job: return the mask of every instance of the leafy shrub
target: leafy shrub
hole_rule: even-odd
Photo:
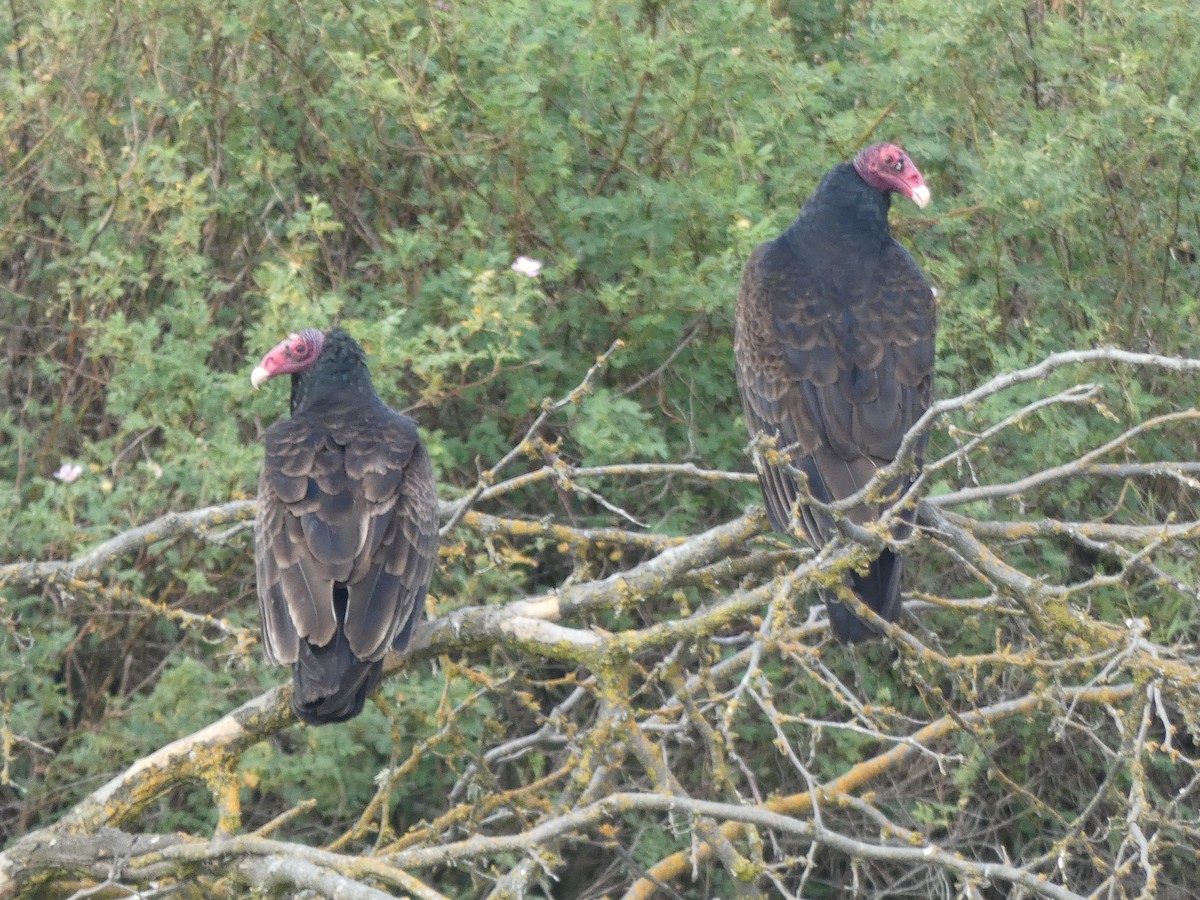
[[[722,470],[748,468],[731,362],[731,314],[742,262],[755,244],[779,232],[824,170],[873,137],[903,140],[934,188],[932,210],[897,209],[893,227],[942,291],[938,392],[945,397],[1054,350],[1105,343],[1182,355],[1197,353],[1200,206],[1196,194],[1198,40],[1188,2],[1014,6],[990,0],[877,4],[577,3],[230,2],[214,6],[148,1],[116,8],[72,0],[17,4],[1,28],[10,71],[0,83],[0,264],[6,308],[0,381],[10,402],[0,413],[0,502],[11,520],[0,532],[0,559],[65,558],[158,514],[254,495],[261,430],[283,411],[283,390],[251,391],[249,366],[289,330],[341,321],[367,345],[380,394],[421,421],[446,498],[460,494],[521,438],[547,398],[561,397],[616,339],[624,342],[587,398],[550,422],[560,452],[583,464],[682,459]],[[5,745],[2,828],[13,833],[45,821],[136,754],[208,720],[245,693],[283,679],[228,638],[256,624],[247,529],[206,542],[181,538],[132,555],[101,580],[9,594],[0,608],[3,728],[25,742]],[[519,595],[568,564],[453,535],[432,598],[437,609]],[[714,488],[662,480],[614,483],[612,502],[663,531],[682,535],[724,520],[757,499],[752,485]],[[1060,408],[1033,418],[1020,439],[992,447],[988,478],[1000,480],[1056,463],[1115,425],[1102,411],[1077,416]],[[1143,522],[1184,504],[1168,486],[1114,484],[1100,492],[1054,485],[1028,500],[1044,510]],[[365,747],[321,743],[339,816],[360,810],[392,751],[382,739]],[[1103,399],[1128,422],[1191,402],[1168,376],[1137,383],[1113,374]],[[1155,626],[1172,635],[1194,632],[1196,609],[1133,586],[1105,596],[1102,618],[1162,614]],[[246,763],[264,821],[295,800],[286,752],[273,748]],[[1195,456],[1195,439],[1183,428],[1165,428],[1136,446],[1148,458]],[[531,519],[560,512],[562,500],[542,484],[496,505]],[[427,726],[445,699],[422,674],[398,715]],[[229,627],[220,635],[184,626],[179,611],[214,616]],[[1049,551],[1030,563],[1059,575],[1081,561]],[[465,712],[467,735],[483,731],[491,700]],[[546,263],[535,279],[509,269],[521,253]],[[585,524],[612,524],[600,505],[569,510]],[[865,741],[839,732],[836,757],[859,755]],[[884,671],[875,690],[902,699],[905,687]],[[1055,754],[1040,744],[1028,765],[1049,771]],[[1195,584],[1194,559],[1178,559],[1172,573]],[[70,484],[53,477],[65,461],[84,469]],[[381,733],[384,712],[375,709],[363,733]],[[433,791],[443,776],[433,764],[420,776]],[[938,822],[945,811],[922,806],[913,817]],[[446,693],[462,692],[461,673],[445,677]],[[968,789],[986,791],[983,761]],[[983,502],[978,512],[1024,512]],[[963,634],[963,648],[993,636]],[[800,705],[810,686],[789,685]]]

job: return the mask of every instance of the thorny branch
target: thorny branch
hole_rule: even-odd
[[[261,694],[209,725],[136,760],[44,827],[13,840],[0,856],[0,898],[22,896],[55,879],[86,892],[103,885],[130,892],[168,885],[206,897],[279,888],[331,896],[517,896],[543,884],[566,895],[586,889],[643,900],[664,890],[740,896],[799,895],[819,881],[870,892],[975,896],[986,883],[1047,898],[1166,892],[1194,862],[1196,793],[1200,792],[1200,674],[1194,639],[1122,611],[1147,592],[1163,604],[1197,602],[1194,562],[1200,523],[1128,499],[1167,478],[1188,496],[1169,508],[1196,509],[1196,463],[1148,456],[1148,437],[1196,420],[1196,410],[1176,410],[1139,423],[1115,423],[1096,378],[1005,408],[1005,392],[1074,365],[1200,373],[1200,362],[1105,349],[1061,354],[935,405],[862,497],[911,467],[918,433],[946,426],[956,446],[931,460],[904,502],[916,508],[917,534],[898,546],[884,523],[864,529],[844,521],[841,536],[816,554],[770,536],[758,510],[692,535],[664,535],[611,523],[583,526],[480,510],[534,484],[550,482],[628,520],[646,515],[608,500],[606,486],[620,479],[691,479],[739,486],[754,476],[673,464],[572,467],[539,439],[539,430],[597,377],[603,356],[572,394],[546,406],[521,441],[462,499],[441,504],[447,540],[515,548],[548,542],[604,563],[522,596],[456,608],[420,626],[406,657],[388,660],[388,676],[438,658],[444,697],[432,727],[404,738],[367,805],[338,814],[305,800],[260,819],[242,810],[240,767],[247,752],[293,728],[286,686]],[[192,628],[237,652],[254,638],[223,619],[159,604],[116,581],[111,572],[163,541],[216,541],[245,553],[252,500],[164,515],[69,560],[20,562],[0,567],[0,587],[55,593],[77,607],[104,601]],[[817,593],[887,543],[910,556],[908,614],[875,644],[849,650],[828,641]],[[1035,471],[988,481],[989,457],[1046,414],[1066,406],[1112,425],[1089,445]],[[210,833],[141,833],[195,783],[211,792],[216,828]],[[395,810],[417,773],[435,760],[452,774],[433,814],[400,828]],[[1107,504],[1040,512],[1036,500],[1054,485],[1119,483]],[[20,753],[55,753],[23,739],[0,708],[5,779]],[[519,711],[500,733],[463,730],[483,704]],[[540,446],[535,467],[497,482],[499,472]],[[296,824],[323,821],[327,846],[313,846]],[[1038,837],[1014,846],[1019,824]],[[934,475],[950,486],[927,497]],[[842,518],[855,498],[828,507]],[[509,663],[481,664],[485,651]]]

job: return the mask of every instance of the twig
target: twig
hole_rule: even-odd
[[[498,473],[520,454],[526,451],[530,441],[553,414],[568,406],[579,403],[588,391],[592,382],[613,354],[625,344],[618,338],[596,360],[585,374],[581,382],[565,396],[556,401],[544,400],[541,411],[527,430],[524,437],[519,441],[498,461],[490,468],[481,474],[475,487],[470,494],[453,505],[448,521],[441,527],[440,534],[444,535],[450,532],[465,514],[493,483]]]

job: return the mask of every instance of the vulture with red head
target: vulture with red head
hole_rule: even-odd
[[[345,721],[358,715],[380,679],[385,652],[404,649],[420,619],[437,552],[438,507],[431,463],[413,420],[389,408],[374,392],[363,349],[346,331],[337,327],[327,332],[309,328],[290,335],[265,355],[250,377],[255,388],[276,375],[291,374],[290,416],[266,430],[264,464],[259,486],[255,538],[257,584],[265,655],[269,662],[293,666],[293,707],[299,719],[314,725]]]
[[[736,308],[735,357],[737,379],[749,435],[773,438],[778,460],[758,453],[759,479],[770,522],[778,532],[801,535],[817,549],[826,544],[837,530],[829,514],[800,499],[797,473],[802,473],[810,496],[825,505],[852,495],[895,458],[904,435],[931,404],[937,314],[934,293],[907,250],[892,237],[887,217],[893,192],[924,208],[931,198],[922,175],[902,148],[885,142],[864,148],[854,159],[831,168],[801,207],[798,216],[780,236],[756,247],[745,266]],[[886,549],[863,572],[849,574],[845,584],[886,621],[899,616],[902,558]],[[875,633],[828,590],[824,594],[834,634],[843,641],[861,641]],[[915,471],[884,487],[879,502],[862,502],[846,514],[860,526],[874,521],[911,486]],[[898,540],[910,533],[909,514],[892,532]],[[916,453],[917,469],[921,466],[925,442],[922,437]]]

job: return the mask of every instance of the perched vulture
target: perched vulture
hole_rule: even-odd
[[[258,492],[255,551],[259,604],[265,654],[269,662],[293,665],[293,707],[299,719],[314,725],[344,721],[358,715],[381,677],[383,656],[390,649],[404,650],[423,611],[438,544],[438,507],[430,459],[413,420],[390,409],[374,392],[362,347],[341,328],[323,332],[310,328],[291,335],[265,355],[250,377],[255,389],[277,374],[291,374],[290,418],[277,422],[266,431],[264,465]]]
[[[903,149],[885,142],[865,148],[850,162],[839,164],[826,174],[790,226],[777,238],[758,245],[745,265],[736,310],[735,353],[737,379],[749,435],[773,437],[781,458],[777,465],[759,459],[759,478],[771,525],[784,534],[800,530],[814,547],[822,547],[836,530],[830,516],[798,500],[797,480],[788,467],[804,474],[811,497],[825,504],[849,496],[866,484],[877,469],[894,461],[903,436],[931,404],[936,324],[934,293],[908,252],[891,235],[887,218],[893,190],[924,208],[931,198],[923,177]],[[866,604],[888,622],[899,617],[902,559],[887,549],[862,574],[852,574],[846,582]],[[844,641],[861,641],[875,633],[828,592],[823,592],[835,636]],[[859,525],[873,521],[913,483],[913,474],[886,486],[880,502],[860,504],[847,513]],[[899,539],[907,535],[912,526],[903,523],[895,532]],[[922,463],[924,439],[915,454],[918,468]]]

